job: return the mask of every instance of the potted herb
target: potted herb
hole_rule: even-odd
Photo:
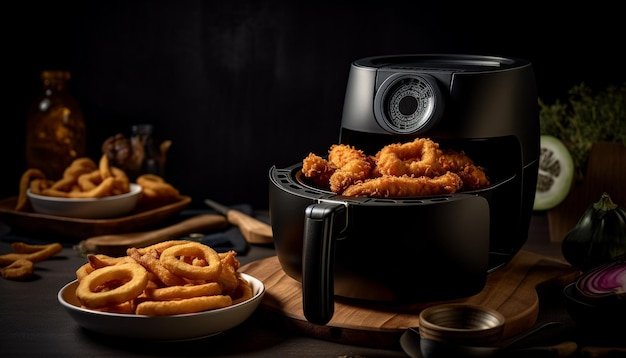
[[[611,85],[595,94],[587,84],[582,83],[571,88],[568,93],[568,101],[564,103],[557,100],[552,104],[547,104],[539,99],[540,130],[542,135],[549,135],[560,139],[568,149],[574,164],[574,181],[567,196],[561,203],[547,211],[551,241],[561,242],[569,230],[573,228],[589,204],[594,202],[606,191],[616,204],[626,206],[626,82],[620,86]]]

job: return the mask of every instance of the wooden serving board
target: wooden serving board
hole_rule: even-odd
[[[131,232],[143,230],[157,226],[164,221],[177,215],[193,201],[189,196],[181,195],[177,201],[160,207],[142,211],[135,211],[124,217],[105,219],[91,219],[66,217],[30,212],[20,212],[14,210],[18,197],[0,199],[0,220],[18,231],[32,234],[49,235],[56,235],[66,238],[71,242],[77,242],[88,237]]]
[[[290,328],[321,339],[354,345],[378,347],[398,347],[401,334],[408,328],[419,326],[418,317],[421,309],[444,301],[398,306],[336,298],[334,314],[330,322],[326,326],[312,324],[306,320],[303,313],[301,284],[287,275],[282,269],[277,257],[273,256],[244,265],[240,270],[261,280],[267,289],[261,307],[265,314],[280,318]],[[444,302],[464,302],[482,305],[496,309],[506,317],[504,339],[523,332],[536,324],[539,308],[539,300],[538,289],[553,289],[558,292],[566,284],[575,280],[580,273],[568,264],[534,253],[522,250],[512,260],[508,265],[490,274],[483,290],[479,293],[468,298]]]

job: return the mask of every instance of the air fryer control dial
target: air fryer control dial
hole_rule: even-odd
[[[397,74],[386,79],[379,88],[374,102],[377,122],[384,128],[389,131],[402,134],[413,133],[430,128],[439,118],[442,106],[442,99],[438,88],[434,80],[428,76],[401,74]]]

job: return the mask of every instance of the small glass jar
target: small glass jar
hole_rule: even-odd
[[[30,107],[27,116],[26,141],[26,162],[27,168],[36,168],[42,170],[49,179],[56,180],[61,178],[65,169],[70,165],[73,160],[86,155],[86,130],[83,113],[77,101],[67,90],[67,83],[71,77],[70,71],[42,71],[41,78],[43,87],[41,93]]]

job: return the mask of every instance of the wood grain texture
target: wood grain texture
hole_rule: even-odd
[[[429,302],[398,306],[336,298],[334,315],[328,325],[322,326],[309,323],[304,316],[302,309],[302,297],[301,284],[287,275],[281,268],[277,256],[245,264],[240,270],[261,280],[266,285],[266,294],[261,306],[273,319],[280,318],[290,328],[321,339],[356,345],[380,347],[397,347],[400,336],[407,328],[419,326],[418,319],[420,311],[426,307],[443,302]],[[504,336],[506,338],[520,333],[535,325],[539,308],[539,300],[538,289],[559,289],[576,278],[580,272],[565,263],[537,254],[521,250],[506,267],[489,274],[485,287],[480,293],[470,297],[446,302],[464,302],[482,305],[496,309],[506,317]]]
[[[134,247],[140,248],[168,240],[175,239],[193,233],[200,233],[210,231],[218,231],[226,228],[228,224],[224,216],[217,214],[203,214],[195,216],[165,227],[149,231],[93,236],[79,243],[82,252],[100,253],[115,256],[122,256],[126,254],[127,248]]]
[[[162,222],[178,214],[191,203],[191,197],[183,195],[176,202],[149,210],[136,212],[120,218],[100,219],[90,219],[74,218],[28,212],[19,212],[14,210],[17,197],[7,198],[0,200],[0,220],[17,230],[31,234],[58,235],[66,238],[71,242],[77,242],[88,237],[102,235],[132,232],[151,228],[157,226]]]
[[[575,227],[578,221],[586,209],[595,202],[599,201],[604,191],[610,195],[613,202],[621,206],[626,207],[626,162],[626,147],[622,143],[598,142],[593,144],[589,154],[587,167],[582,182],[575,184],[566,198],[557,206],[547,212],[549,224],[550,241],[560,243],[571,229]]]

